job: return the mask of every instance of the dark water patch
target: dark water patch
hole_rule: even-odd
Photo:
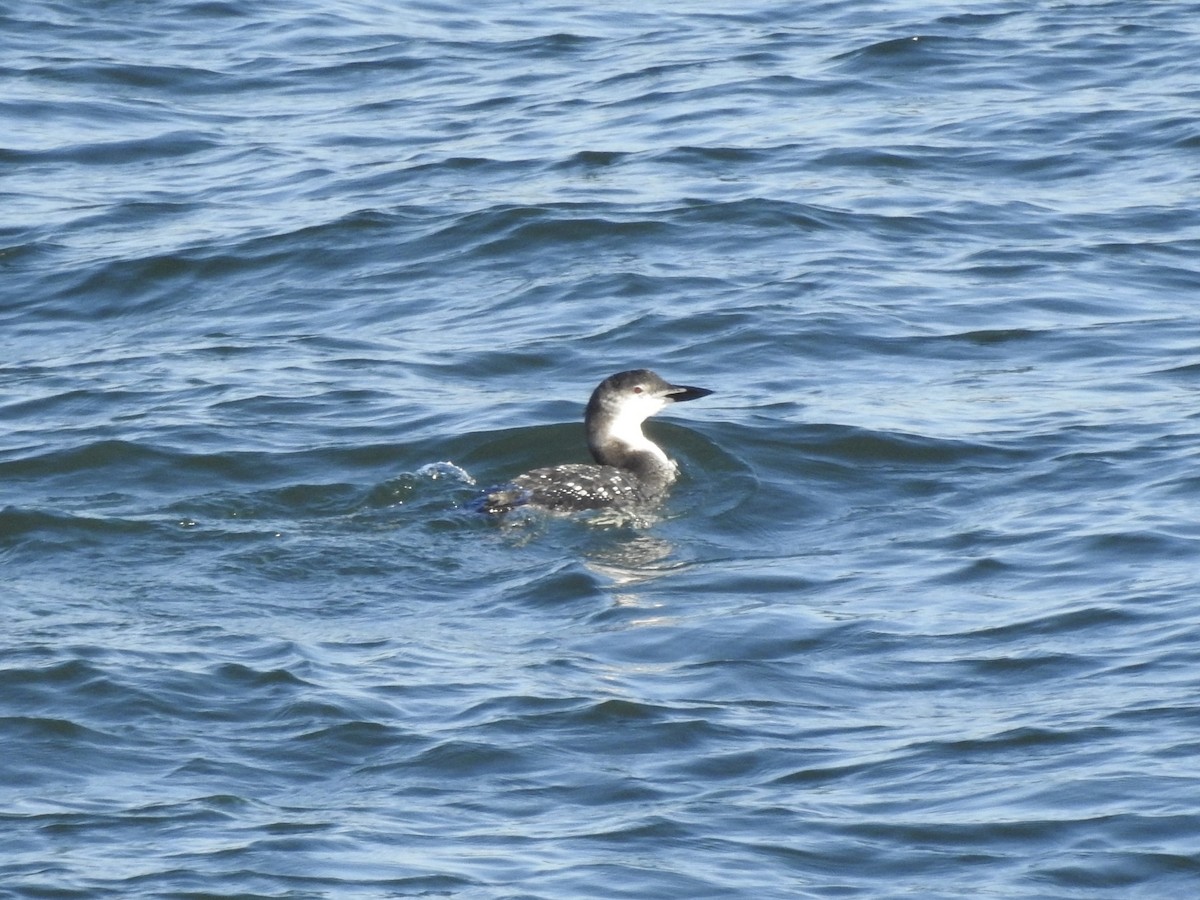
[[[245,7],[234,2],[221,2],[221,0],[199,0],[199,2],[189,2],[178,5],[172,12],[184,19],[203,18],[218,20],[245,20],[250,18],[249,12]]]
[[[555,872],[533,880],[534,889],[540,892],[533,897],[542,898],[586,893],[591,885],[598,883],[606,885],[605,892],[614,899],[627,898],[634,900],[642,895],[663,897],[682,896],[703,898],[719,896],[722,890],[721,883],[707,880],[702,873],[673,870],[661,864],[653,867],[638,860],[608,862],[594,862]]]
[[[7,461],[2,465],[5,477],[15,480],[55,479],[96,477],[111,489],[123,483],[151,482],[170,483],[184,473],[196,480],[206,476],[218,483],[229,481],[254,481],[276,465],[263,454],[240,453],[196,454],[125,440],[99,440],[47,453]],[[203,481],[193,481],[198,487]]]
[[[476,727],[499,728],[506,730],[536,731],[551,717],[577,710],[587,704],[586,700],[570,697],[548,697],[521,695],[488,697],[461,711],[456,717],[456,721]]]
[[[106,728],[82,726],[77,723],[40,717],[13,720],[5,719],[5,724],[15,726],[9,745],[12,756],[0,766],[0,775],[6,782],[19,783],[28,791],[56,794],[64,791],[85,790],[90,782],[117,774],[127,783],[142,778],[152,778],[161,773],[161,757],[134,734],[114,723]]]
[[[289,741],[284,751],[294,766],[306,766],[314,775],[332,765],[368,765],[381,758],[393,758],[401,751],[414,752],[426,745],[427,741],[413,738],[398,729],[375,722],[355,721],[326,726],[297,736]],[[323,715],[320,720],[328,720]]]
[[[406,166],[400,174],[401,178],[426,185],[436,184],[441,175],[456,182],[464,175],[474,178],[502,178],[508,176],[517,176],[529,170],[531,162],[524,160],[513,160],[478,157],[451,157],[429,162],[416,163]],[[408,222],[413,223],[419,221],[416,210],[409,209],[401,213]]]
[[[1195,363],[1188,363],[1171,367],[1153,374],[1175,377],[1177,377],[1190,382],[1195,376],[1200,375],[1200,362]]]
[[[413,238],[409,246],[419,259],[444,259],[447,255],[452,258],[483,261],[519,254],[522,248],[552,244],[568,248],[575,245],[603,248],[619,241],[635,240],[664,230],[664,224],[646,216],[627,216],[623,213],[608,217],[594,207],[584,213],[564,203],[552,207],[500,206],[468,212],[431,225]]]
[[[599,248],[612,245],[617,242],[643,240],[650,235],[664,231],[664,225],[647,217],[641,220],[622,220],[591,216],[547,215],[548,210],[511,211],[504,217],[509,220],[513,216],[526,221],[513,220],[511,225],[501,227],[501,235],[494,237],[489,227],[487,239],[479,245],[478,252],[488,256],[504,256],[532,243],[542,246],[549,244],[565,245],[584,244]]]
[[[244,278],[258,279],[272,270],[291,283],[305,272],[325,271],[331,255],[357,256],[381,229],[390,228],[391,216],[367,209],[346,214],[330,222],[307,226],[276,235],[240,237],[232,244],[218,243],[175,248],[165,252],[104,260],[102,264],[83,271],[61,271],[52,275],[58,300],[41,305],[34,315],[59,321],[102,321],[126,316],[133,317],[175,309],[178,296],[196,293],[197,287],[217,280],[230,284]],[[110,219],[111,211],[103,213],[106,224],[116,224],[126,218],[120,206],[115,211],[116,219]],[[304,292],[297,288],[285,309],[298,309]]]
[[[6,717],[3,721],[6,736],[16,742],[45,744],[52,742],[62,743],[69,742],[82,742],[88,740],[107,742],[108,737],[76,723],[67,720],[36,717]]]
[[[14,702],[20,697],[30,709],[72,708],[81,700],[88,710],[88,718],[100,727],[113,728],[119,723],[159,721],[182,718],[213,722],[240,720],[248,709],[262,711],[305,684],[288,672],[252,673],[254,678],[247,680],[245,666],[229,665],[211,675],[162,667],[157,660],[146,660],[139,666],[123,670],[120,660],[88,662],[78,659],[42,669],[8,670],[3,673]],[[119,679],[113,676],[116,671],[123,672]],[[130,739],[136,745],[135,734]]]
[[[308,518],[316,516],[347,515],[360,509],[367,501],[364,488],[357,485],[339,483],[321,485],[291,484],[267,491],[257,492],[252,496],[236,495],[222,501],[210,497],[204,505],[210,508],[235,508],[239,518]],[[381,505],[398,502],[412,492],[396,487],[377,495]]]
[[[584,150],[576,153],[564,160],[555,164],[556,168],[569,169],[567,170],[577,169],[585,171],[592,169],[601,169],[616,165],[628,159],[630,154],[618,151]]]
[[[983,346],[988,346],[1016,341],[1024,341],[1034,339],[1040,336],[1040,332],[1034,330],[1021,328],[1013,328],[1011,329],[989,329],[966,332],[959,334],[945,336],[944,340],[959,341],[964,341]]]
[[[317,95],[325,92],[320,86],[332,77],[339,84],[330,92],[341,92],[347,79],[378,79],[387,77],[420,75],[431,71],[436,64],[405,39],[359,52],[360,59],[338,58],[326,64],[313,63],[276,74],[276,82],[284,94]],[[325,46],[340,47],[343,43],[336,37],[311,35],[299,41],[293,33],[286,41],[288,54],[308,50],[321,54]],[[363,106],[362,111],[367,112],[379,106]]]
[[[215,149],[219,145],[209,133],[189,131],[175,131],[141,139],[60,146],[51,150],[0,149],[0,162],[23,164],[73,163],[82,166],[135,166],[146,162],[185,157]]]
[[[964,585],[974,583],[993,583],[998,579],[1005,576],[1014,577],[1024,569],[1020,566],[991,557],[985,557],[966,561],[958,565],[940,579],[943,583],[950,584]]]
[[[1038,652],[1025,652],[990,658],[958,660],[954,665],[973,670],[977,676],[985,680],[1018,678],[1022,679],[1063,678],[1085,675],[1098,668],[1098,661],[1066,653]]]
[[[1011,19],[1019,17],[1021,13],[1017,11],[1009,11],[1005,12],[979,12],[946,14],[934,20],[939,24],[950,26],[963,26],[976,27],[1002,24]]]
[[[1059,890],[1071,890],[1074,896],[1085,896],[1088,891],[1133,890],[1140,896],[1150,896],[1139,889],[1152,881],[1156,886],[1155,890],[1187,890],[1194,881],[1199,867],[1196,858],[1185,851],[1174,853],[1150,849],[1143,850],[1127,849],[1106,852],[1103,858],[1096,860],[1094,852],[1082,854],[1085,858],[1075,865],[1039,866],[1035,873],[1035,883],[1050,885]],[[1132,822],[1139,825],[1146,820],[1138,816]],[[1195,822],[1187,822],[1188,827],[1195,827]]]
[[[594,574],[584,567],[576,565],[562,566],[555,571],[537,574],[526,583],[512,584],[505,593],[503,602],[505,606],[512,604],[546,606],[562,609],[581,601],[602,602],[605,595],[602,581]]]
[[[265,671],[256,669],[237,663],[225,663],[216,668],[212,674],[220,680],[228,684],[233,694],[244,690],[269,689],[277,687],[296,687],[303,686],[307,683],[288,670],[278,669]]]
[[[524,753],[478,741],[451,739],[443,742],[392,768],[397,773],[404,772],[406,778],[419,777],[432,778],[439,782],[447,776],[457,778],[473,778],[508,777],[530,772],[536,769],[536,762]]]
[[[596,47],[601,42],[595,37],[590,35],[562,32],[554,32],[539,35],[532,38],[499,42],[494,47],[505,53],[511,53],[532,59],[568,57],[576,55]]]
[[[1006,456],[1004,451],[994,446],[962,440],[932,439],[926,436],[900,433],[885,433],[846,426],[828,425],[812,425],[804,428],[806,453],[844,465],[868,463],[881,467],[902,466],[932,466],[941,467],[1000,463]]]
[[[134,538],[153,537],[164,527],[162,523],[115,517],[86,516],[43,510],[6,507],[0,510],[0,547],[21,548],[27,553],[56,549],[75,549]]]
[[[697,199],[674,211],[672,218],[685,223],[720,224],[725,227],[746,227],[770,229],[785,228],[806,231],[830,226],[830,219],[836,220],[837,216],[828,211],[811,209],[805,205],[762,198],[726,202],[713,202]]]
[[[1088,534],[1084,539],[1086,543],[1085,554],[1103,554],[1115,563],[1143,562],[1156,558],[1185,560],[1194,558],[1200,546],[1200,540],[1195,535],[1185,536],[1167,534],[1157,530],[1144,529],[1133,531],[1118,531]]]
[[[662,840],[667,841],[681,839],[691,835],[691,829],[669,819],[661,817],[652,817],[648,820],[606,828],[601,828],[591,834],[583,836],[586,840],[621,843],[631,840]]]
[[[972,640],[998,641],[1018,643],[1033,636],[1077,635],[1091,631],[1103,631],[1113,628],[1136,627],[1140,622],[1140,617],[1135,611],[1103,605],[1092,605],[1082,608],[1057,610],[1048,612],[1028,619],[982,629],[972,634]]]
[[[58,393],[48,391],[42,395],[4,404],[2,408],[5,414],[20,419],[32,420],[61,418],[67,420],[81,420],[89,418],[101,408],[115,405],[119,407],[134,405],[156,397],[153,393],[124,390],[75,388]],[[20,373],[31,383],[35,383],[44,388],[47,380],[31,378],[27,368],[21,367]]]
[[[83,62],[72,61],[44,67],[34,67],[26,72],[27,76],[62,85],[75,86],[87,86],[89,90],[100,89],[163,91],[188,96],[228,93],[234,81],[226,74],[216,70],[196,66],[125,62],[118,64],[91,61]]]
[[[0,113],[38,123],[47,131],[23,142],[18,132],[0,148],[0,160],[29,165],[76,162],[85,165],[120,165],[127,161],[142,164],[160,159],[170,160],[220,147],[217,134],[205,129],[181,130],[151,106],[134,106],[115,98],[72,99],[49,91],[25,97],[19,95],[0,104]],[[13,185],[13,197],[24,200],[32,196],[45,198],[55,196],[51,186],[34,181]],[[94,138],[118,133],[113,126],[117,123],[140,132],[154,132],[122,140],[99,141]],[[66,123],[75,128],[92,126],[91,133],[62,128]],[[47,141],[47,136],[60,138],[57,142]],[[85,136],[93,140],[68,140]]]
[[[584,428],[581,422],[511,428],[474,436],[464,442],[458,453],[459,460],[469,470],[476,473],[481,483],[502,480],[533,468],[569,462],[588,462]]]
[[[839,786],[873,774],[876,768],[876,760],[863,759],[857,761],[834,765],[815,763],[769,780],[766,784],[773,784],[783,787],[801,786],[815,788],[826,786]],[[861,737],[868,738],[875,729],[864,729]]]
[[[400,464],[408,453],[399,447],[326,449],[283,454],[268,451],[196,453],[121,441],[102,441],[60,452],[10,461],[0,467],[14,485],[35,481],[62,486],[53,502],[61,507],[54,511],[44,499],[42,508],[8,507],[1,515],[6,533],[15,538],[40,532],[72,530],[82,537],[148,536],[168,523],[225,522],[296,522],[318,518],[351,516],[419,500],[436,503],[450,500],[471,487],[457,467],[429,465],[407,473]],[[136,499],[147,488],[161,493],[167,504],[146,506]],[[109,508],[109,516],[82,515],[74,510],[103,501]],[[336,470],[355,479],[327,482],[309,481]]]
[[[833,56],[830,61],[840,73],[879,78],[895,78],[915,76],[934,78],[952,76],[973,86],[994,88],[1004,86],[1004,78],[983,62],[994,56],[1012,53],[1019,45],[1013,41],[981,37],[977,33],[969,38],[929,33],[909,34],[880,41]],[[888,86],[895,87],[898,82],[891,82]]]
[[[693,146],[680,146],[660,154],[653,159],[656,163],[679,166],[684,169],[691,170],[697,167],[710,168],[716,171],[727,171],[730,166],[738,166],[751,165],[764,162],[779,149],[768,151],[734,146],[721,147]]]
[[[704,65],[699,61],[685,61],[687,62],[657,63],[610,75],[598,81],[597,86],[603,88],[611,88],[628,84],[659,83],[671,80],[675,76],[689,76]]]

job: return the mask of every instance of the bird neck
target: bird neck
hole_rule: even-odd
[[[598,464],[616,467],[631,472],[640,478],[667,483],[674,480],[675,465],[660,447],[643,434],[640,419],[602,414],[589,418],[587,425],[589,450]]]

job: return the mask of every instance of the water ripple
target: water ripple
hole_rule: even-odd
[[[1194,894],[1196,591],[1196,258],[1200,220],[1189,202],[1195,148],[1194,5],[1113,2],[1025,8],[754,4],[734,10],[534,6],[461,10],[438,3],[299,5],[282,18],[240,2],[111,3],[99,18],[56,0],[0,13],[6,98],[0,105],[0,410],[0,560],[5,577],[0,685],[5,888],[13,897],[213,895],[548,897],[1026,896],[1152,898]],[[717,392],[647,426],[682,466],[672,497],[654,517],[484,519],[467,505],[479,487],[532,467],[588,458],[579,418],[591,387],[613,371],[644,365]]]

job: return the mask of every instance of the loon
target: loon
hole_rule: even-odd
[[[569,464],[532,470],[484,493],[478,507],[486,513],[501,514],[523,505],[558,512],[645,506],[660,501],[676,478],[677,466],[662,449],[643,434],[641,424],[668,404],[698,399],[714,393],[708,389],[670,384],[651,370],[639,369],[618,373],[602,381],[589,398],[584,417],[588,447],[597,464]]]

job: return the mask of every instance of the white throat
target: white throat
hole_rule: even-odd
[[[647,412],[647,404],[627,405],[611,420],[604,436],[604,440],[616,440],[635,451],[649,453],[668,466],[673,465],[662,449],[643,434],[642,425],[645,418],[662,408],[666,404],[661,401],[655,401],[653,409]]]

